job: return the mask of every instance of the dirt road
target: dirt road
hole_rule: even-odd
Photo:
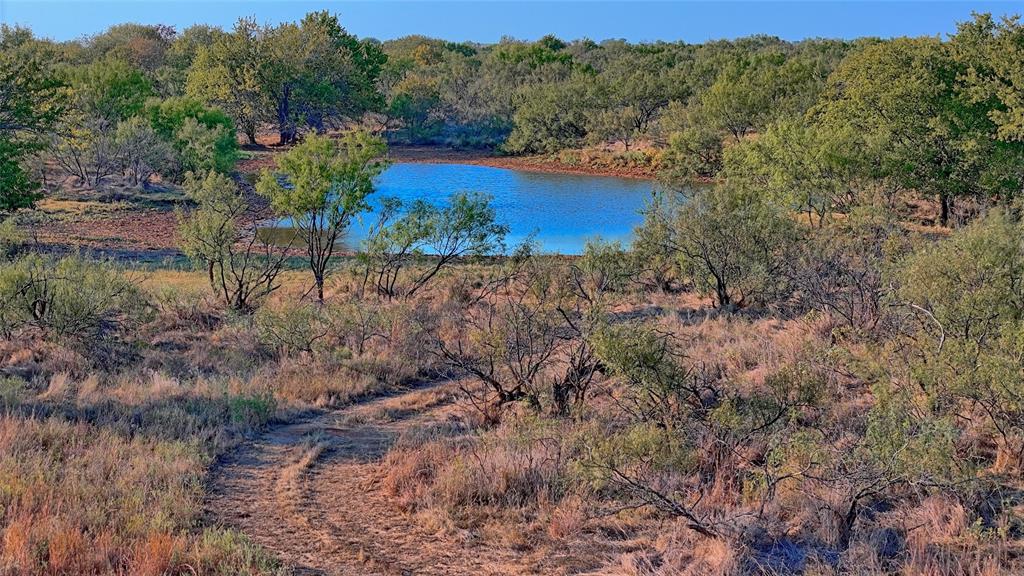
[[[470,548],[461,537],[427,531],[391,502],[381,486],[382,470],[379,461],[403,431],[413,427],[442,423],[452,416],[453,383],[444,383],[362,403],[303,422],[281,426],[225,458],[214,470],[206,509],[213,522],[236,528],[279,557],[296,575],[358,575],[527,574],[536,572],[513,552],[485,547]]]

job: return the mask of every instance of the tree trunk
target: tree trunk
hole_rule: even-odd
[[[295,141],[295,129],[291,122],[289,106],[290,94],[290,86],[285,86],[282,91],[281,99],[278,103],[278,107],[277,114],[278,118],[279,140],[279,145],[289,144]]]
[[[946,192],[941,193],[939,198],[940,202],[940,216],[939,221],[940,225],[944,227],[948,226],[950,212],[952,201],[951,197]]]

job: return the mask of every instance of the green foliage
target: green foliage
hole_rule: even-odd
[[[114,137],[114,145],[123,170],[130,178],[133,185],[146,184],[154,174],[172,174],[177,168],[174,149],[141,117],[134,117],[118,124]]]
[[[672,245],[672,217],[675,207],[664,193],[655,193],[642,210],[643,222],[634,231],[634,238],[631,248],[631,254],[635,261],[634,267],[638,274],[638,278],[642,283],[663,291],[671,289],[674,280],[678,279],[679,263]]]
[[[65,100],[60,80],[46,68],[39,58],[6,50],[0,50],[0,212],[9,213],[21,208],[31,207],[39,197],[39,184],[32,179],[24,167],[24,163],[28,156],[43,147],[45,134],[63,113]],[[14,33],[4,25],[0,32],[0,38],[6,43],[8,36]]]
[[[253,19],[239,19],[231,33],[216,35],[210,45],[198,46],[186,80],[186,93],[190,99],[206,103],[225,111],[232,119],[237,127],[254,143],[258,127],[266,115],[267,104],[262,80],[263,68],[267,65],[262,44],[262,31]]]
[[[286,301],[274,306],[266,306],[259,309],[253,318],[260,340],[265,344],[272,347],[282,356],[313,355],[323,350],[324,339],[330,334],[331,327],[319,305],[306,302]]]
[[[786,252],[796,239],[798,230],[789,213],[759,193],[727,183],[714,187],[703,187],[695,190],[691,196],[677,206],[673,216],[670,245],[678,257],[683,273],[699,292],[713,296],[717,306],[730,308],[778,301],[788,290],[785,279]]]
[[[373,279],[379,295],[391,298],[397,296],[411,297],[438,275],[442,270],[461,258],[492,254],[501,248],[508,227],[495,222],[495,211],[491,204],[491,198],[486,194],[458,192],[451,197],[445,207],[439,207],[422,200],[416,202],[396,219],[402,208],[398,199],[387,199],[381,211],[379,221],[371,231],[360,257],[367,269],[363,284]],[[403,277],[413,261],[428,254],[433,261]]]
[[[187,118],[175,133],[174,144],[178,152],[181,169],[186,172],[199,172],[216,171],[223,174],[229,173],[233,170],[238,154],[233,132],[221,127],[209,127],[192,118]]]
[[[513,153],[553,153],[563,148],[581,145],[588,133],[588,113],[597,99],[601,98],[600,89],[591,74],[576,73],[566,82],[540,84],[523,92],[522,101],[516,110],[514,118],[515,128],[503,148]]]
[[[436,80],[413,75],[407,75],[392,90],[392,94],[386,112],[390,116],[398,119],[410,142],[428,141],[439,133],[442,126],[440,115],[441,98]]]
[[[722,133],[690,114],[683,112],[676,112],[685,115],[678,130],[671,133],[665,155],[665,163],[667,164],[670,178],[677,181],[692,178],[708,179],[717,176],[722,168],[723,160]]]
[[[282,143],[294,141],[300,130],[309,127],[319,132],[338,125],[343,120],[384,106],[375,84],[386,58],[375,43],[356,39],[342,28],[337,17],[325,12],[308,13],[299,23],[285,23],[278,26],[258,26],[253,18],[240,20],[231,33],[221,36],[207,49],[199,51],[189,72],[187,91],[189,96],[217,106],[227,112],[252,142],[261,122],[272,122],[277,126]]]
[[[955,444],[959,431],[950,419],[932,417],[921,413],[913,403],[906,390],[899,389],[887,384],[877,384],[871,389],[876,400],[869,414],[865,438],[867,448],[880,467],[887,469],[889,474],[916,479],[926,479],[933,482],[953,479],[957,474],[957,453]]]
[[[323,300],[323,284],[327,266],[340,236],[355,215],[368,209],[367,198],[374,190],[373,180],[384,168],[386,146],[381,139],[363,131],[348,131],[338,139],[315,135],[310,135],[301,143],[278,157],[277,165],[279,177],[267,171],[263,172],[257,185],[257,191],[269,199],[274,210],[280,214],[289,216],[300,232],[305,243],[319,298]]]
[[[185,182],[185,192],[197,206],[189,213],[178,211],[178,223],[182,250],[195,264],[205,270],[212,290],[226,305],[239,312],[249,312],[278,287],[276,279],[283,266],[288,249],[278,249],[259,239],[256,219],[249,211],[249,205],[240,190],[230,178],[211,170],[205,177],[189,173]]]
[[[739,60],[724,68],[710,87],[700,96],[700,108],[702,116],[710,125],[727,132],[738,142],[749,132],[764,129],[774,118],[798,116],[813,104],[821,82],[808,63],[795,59],[788,59],[780,54],[767,54]]]
[[[373,190],[373,180],[383,169],[384,142],[363,131],[351,131],[336,139],[312,134],[301,143],[280,156],[277,161],[277,171],[288,181],[284,184],[271,172],[263,172],[258,184],[258,191],[271,200],[274,209],[295,219],[298,225],[308,229],[317,226],[317,221],[324,219],[331,228],[344,227],[354,215],[367,209],[366,199]]]
[[[212,169],[224,173],[230,173],[237,159],[238,151],[234,125],[230,118],[222,111],[204,106],[198,101],[180,97],[148,102],[144,113],[158,134],[173,143],[180,157],[181,172],[204,172]]]
[[[918,339],[912,343],[918,353],[911,365],[913,378],[927,395],[931,406],[939,415],[960,416],[972,406],[981,408],[982,416],[995,430],[1004,449],[1019,458],[1024,448],[1024,390],[1019,374],[1024,367],[1021,362],[1021,344],[1024,331],[1024,297],[1020,280],[1024,271],[1024,253],[1020,223],[1004,212],[996,211],[945,240],[919,249],[900,262],[892,273],[898,284],[894,296],[896,302],[910,307],[910,312],[919,318]]]
[[[1007,17],[998,22],[989,14],[976,14],[972,21],[961,23],[957,32],[950,40],[954,58],[964,69],[957,79],[973,104],[981,104],[987,111],[988,118],[995,124],[998,138],[1007,142],[1019,142],[1024,140],[1024,100],[1021,96],[1024,85],[1024,29],[1018,16]]]
[[[680,401],[680,396],[686,395],[687,369],[681,365],[668,337],[651,329],[642,326],[623,324],[606,326],[596,331],[591,339],[596,354],[611,374],[624,380],[628,386],[629,401],[625,404],[634,412],[633,416],[642,422],[655,424],[668,430],[673,430],[686,418],[685,407]]]
[[[761,191],[776,203],[807,214],[809,224],[820,226],[836,212],[846,212],[853,206],[862,202],[866,195],[862,179],[869,170],[862,146],[847,129],[825,129],[795,121],[781,121],[771,125],[755,139],[729,148],[725,155],[722,176],[737,185]]]
[[[87,341],[112,332],[138,318],[145,303],[134,283],[111,265],[88,260],[80,256],[70,256],[57,260],[32,254],[0,267],[0,329],[8,338],[21,330],[32,328],[39,330],[44,337],[59,340]]]
[[[99,61],[88,65],[72,69],[69,76],[75,112],[87,118],[101,119],[113,123],[127,119],[140,113],[148,99],[154,95],[150,82],[141,71],[122,61],[112,59]]]
[[[947,224],[954,198],[968,196],[1008,196],[1019,192],[1021,184],[1020,167],[1024,165],[1024,148],[996,140],[997,131],[991,120],[988,101],[973,101],[958,87],[957,79],[965,73],[964,65],[951,56],[951,47],[934,38],[904,39],[870,45],[846,58],[830,79],[814,114],[826,130],[851,130],[865,139],[880,175],[892,177],[903,185],[938,197],[941,209],[940,224]]]
[[[228,406],[232,423],[236,426],[252,430],[258,430],[267,424],[274,416],[276,409],[276,402],[272,395],[252,395],[250,396],[234,396],[229,399]]]
[[[583,253],[576,263],[575,268],[577,283],[592,298],[607,292],[621,292],[627,289],[635,274],[629,254],[618,241],[609,242],[596,238],[586,242]]]

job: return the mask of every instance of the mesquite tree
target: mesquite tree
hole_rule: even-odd
[[[383,140],[364,131],[353,130],[342,134],[338,139],[311,134],[300,144],[280,156],[277,162],[277,174],[264,170],[257,185],[258,192],[269,198],[275,211],[290,218],[306,246],[308,262],[314,278],[318,299],[323,301],[323,289],[327,266],[334,253],[340,237],[355,215],[368,209],[367,198],[374,190],[374,179],[386,165],[383,157],[386,150]]]

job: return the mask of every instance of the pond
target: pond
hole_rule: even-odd
[[[385,197],[398,197],[405,205],[421,199],[442,207],[452,193],[463,191],[479,191],[491,195],[499,222],[510,228],[505,244],[512,248],[532,234],[544,253],[580,254],[587,240],[597,237],[611,241],[618,240],[628,245],[633,229],[643,220],[639,212],[650,198],[655,185],[652,181],[638,179],[532,172],[465,164],[439,164],[399,163],[391,166],[378,178],[376,190],[370,201],[375,210]],[[344,241],[346,248],[354,249],[365,238],[369,227],[376,221],[375,214],[364,214],[353,223]]]

